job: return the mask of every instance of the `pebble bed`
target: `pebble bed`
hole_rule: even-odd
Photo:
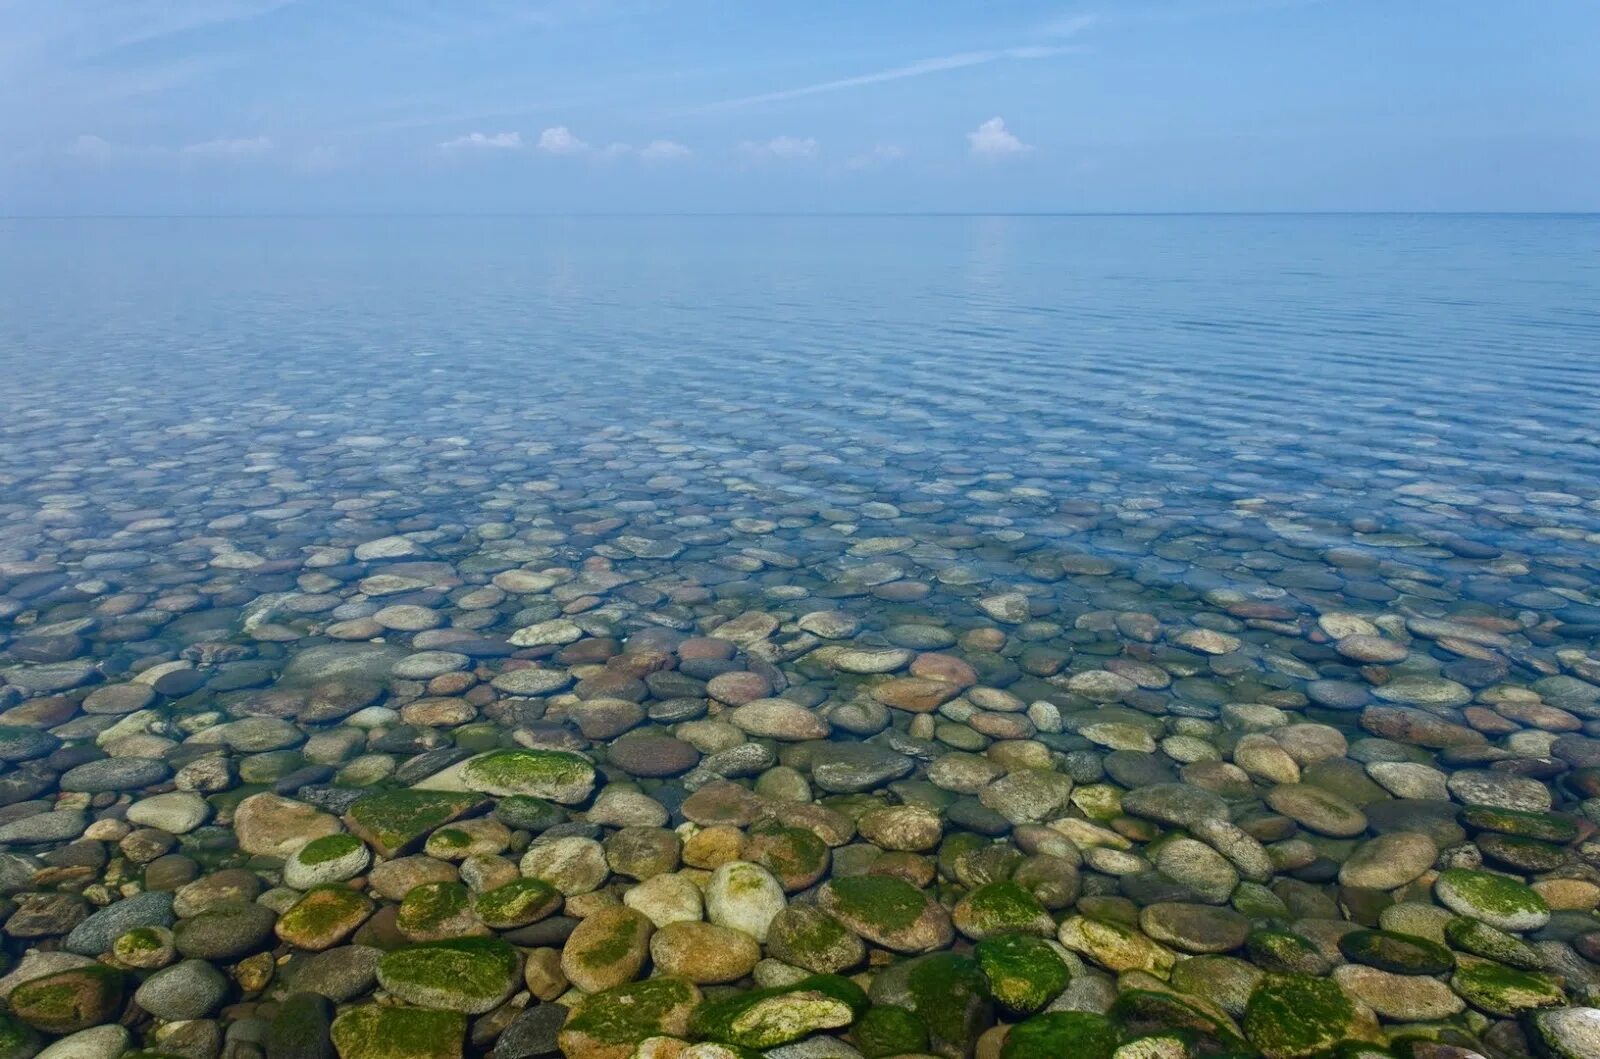
[[[1481,392],[1524,382],[1513,365],[1465,397],[1444,353],[1376,351],[1413,383],[1344,376],[1333,421],[1306,427],[1307,394],[1272,390],[1266,323],[1204,346],[1212,393],[1187,399],[1179,366],[1091,356],[992,405],[1000,350],[1067,348],[1034,290],[995,295],[983,277],[920,274],[940,327],[881,317],[894,366],[844,335],[872,310],[817,270],[838,254],[785,261],[793,305],[760,313],[775,278],[726,279],[753,353],[691,347],[685,322],[628,290],[629,266],[580,256],[602,316],[567,359],[536,369],[507,349],[555,350],[552,320],[511,305],[521,270],[479,285],[491,350],[475,352],[419,282],[414,316],[358,298],[344,316],[313,298],[315,268],[252,288],[236,272],[178,278],[249,324],[298,305],[305,332],[247,371],[231,332],[152,301],[161,273],[128,280],[122,318],[3,324],[8,390],[0,414],[0,1059],[441,1059],[1050,1058],[1597,1059],[1600,1055],[1600,492],[1593,422],[1575,405]],[[610,363],[650,323],[674,356]],[[540,267],[535,307],[562,312],[561,269]],[[1148,329],[1182,336],[1196,307],[1180,304]],[[46,261],[41,313],[73,289]],[[650,297],[671,301],[672,278],[651,272]],[[430,348],[470,350],[446,372]],[[89,337],[120,354],[94,368]]]

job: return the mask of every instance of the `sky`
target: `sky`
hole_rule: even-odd
[[[1152,0],[1050,3],[1025,0],[213,0],[0,0],[0,215],[683,212],[1046,212],[1347,210],[1600,211],[1600,6],[1597,0]]]

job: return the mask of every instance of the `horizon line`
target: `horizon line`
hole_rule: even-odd
[[[668,210],[520,211],[279,211],[206,213],[0,213],[0,221],[79,220],[273,220],[396,219],[569,219],[592,218],[889,218],[1076,217],[1358,217],[1362,216],[1467,217],[1600,217],[1600,209],[1552,210],[1510,209],[1451,210],[1391,209],[1287,209],[1283,210],[948,210],[876,211],[741,210],[729,211]]]

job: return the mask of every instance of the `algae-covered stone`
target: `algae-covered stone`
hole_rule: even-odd
[[[1462,952],[1524,970],[1540,970],[1545,963],[1534,949],[1522,940],[1478,920],[1464,916],[1450,919],[1444,924],[1444,936],[1451,946]]]
[[[471,892],[460,882],[442,880],[415,886],[406,893],[396,913],[395,926],[407,940],[419,942],[444,940],[449,938],[486,934],[489,930],[474,916]]]
[[[1338,941],[1339,950],[1350,960],[1386,971],[1404,975],[1433,975],[1446,973],[1455,966],[1454,956],[1447,947],[1425,938],[1379,930],[1356,930],[1341,936]]]
[[[866,951],[861,938],[816,905],[796,903],[788,906],[770,921],[767,941],[768,951],[774,958],[816,974],[836,973],[857,966],[865,959]]]
[[[1013,1027],[1008,1034],[999,1054],[1002,1059],[1111,1059],[1122,1039],[1117,1028],[1104,1016],[1088,1012],[1064,1011],[1037,1015]]]
[[[688,1037],[690,1016],[701,1002],[701,993],[691,982],[669,977],[657,977],[620,986],[585,997],[574,1007],[559,1035],[559,1048],[568,1059],[629,1059],[640,1042],[655,1036]]]
[[[885,1059],[890,1056],[909,1055],[924,1052],[928,1046],[928,1036],[926,1028],[917,1016],[905,1008],[889,1005],[872,1006],[858,1018],[851,1031],[851,1036],[864,1059]]]
[[[0,1059],[29,1059],[38,1053],[42,1046],[42,1041],[34,1030],[20,1021],[4,1013],[0,1013]],[[124,1033],[123,1041],[127,1040]]]
[[[871,942],[902,953],[927,952],[945,947],[954,938],[954,928],[948,913],[927,895],[902,879],[887,875],[859,875],[832,879],[818,890],[817,901],[822,908],[856,933]]]
[[[957,930],[966,937],[976,940],[1000,933],[1025,933],[1043,937],[1053,936],[1057,926],[1049,913],[1032,893],[1017,883],[1008,880],[983,885],[961,899],[952,910],[952,919]]]
[[[1193,1044],[1200,1045],[1196,1050],[1201,1054],[1249,1052],[1249,1046],[1226,1011],[1197,996],[1187,996],[1161,989],[1149,988],[1130,988],[1125,985],[1108,1013],[1126,1034],[1133,1035],[1177,1032]]]
[[[1490,872],[1458,868],[1452,868],[1440,873],[1433,890],[1440,902],[1458,914],[1475,918],[1501,930],[1516,932],[1535,930],[1549,922],[1550,913],[1547,904],[1539,894],[1517,880]]]
[[[640,912],[622,905],[616,905],[599,910],[581,921],[567,939],[561,953],[561,970],[573,985],[586,992],[600,992],[633,980],[644,965],[653,928],[651,921]]]
[[[365,844],[356,835],[344,832],[316,839],[297,850],[285,863],[283,873],[284,884],[296,889],[309,890],[319,886],[346,881],[364,872],[371,862],[371,855]]]
[[[486,805],[486,801],[475,793],[457,791],[408,789],[377,792],[364,796],[351,805],[344,818],[346,826],[387,858],[409,851],[422,843],[428,833]]]
[[[1520,970],[1485,961],[1475,961],[1461,965],[1450,981],[1451,988],[1472,1006],[1491,1015],[1509,1017],[1528,1010],[1560,1006],[1566,1003],[1566,998],[1557,979],[1545,974]]]
[[[1362,1013],[1336,982],[1307,975],[1274,973],[1266,976],[1251,995],[1244,1017],[1244,1032],[1249,1041],[1268,1059],[1300,1059],[1328,1050],[1342,1041],[1365,1038]]]
[[[873,1003],[904,1007],[916,1014],[928,1030],[931,1052],[953,1059],[960,1059],[971,1054],[974,1041],[993,1023],[994,1007],[988,982],[977,960],[965,954],[947,951],[929,954],[893,964],[879,973],[871,983],[870,996]]]
[[[466,1016],[457,1011],[391,1006],[367,1005],[346,1010],[333,1021],[330,1037],[341,1059],[460,1059],[467,1026]]]
[[[823,1031],[848,1027],[867,1007],[867,995],[851,980],[835,975],[816,975],[787,986],[742,992],[701,1004],[691,1019],[690,1032],[695,1036],[742,1047],[765,1050]]]
[[[705,888],[706,917],[713,923],[746,932],[761,942],[766,942],[771,920],[787,906],[783,886],[769,871],[757,864],[743,861],[735,861],[720,865],[712,874]]]
[[[304,950],[318,952],[333,947],[354,932],[376,909],[375,903],[363,893],[338,886],[326,886],[309,891],[280,917],[275,927],[278,937],[286,943]]]
[[[378,979],[383,988],[409,1004],[477,1015],[492,1009],[509,997],[520,979],[520,957],[514,948],[497,938],[460,938],[418,944],[387,953],[378,963]]]
[[[974,955],[996,1001],[1009,1012],[1023,1016],[1040,1010],[1066,988],[1071,974],[1069,967],[1052,945],[1040,938],[1022,934],[1002,934],[983,939],[974,947]]]
[[[472,901],[473,911],[482,923],[494,929],[512,929],[536,922],[554,913],[562,905],[562,894],[552,886],[538,879],[521,878],[478,894]]]
[[[508,748],[489,751],[450,767],[414,785],[417,790],[468,790],[499,796],[521,795],[542,798],[565,805],[582,802],[593,789],[596,773],[592,763],[580,755],[565,751]]]
[[[1176,960],[1176,954],[1135,929],[1126,925],[1080,915],[1063,922],[1058,932],[1058,939],[1063,946],[1088,958],[1091,962],[1117,973],[1140,970],[1165,978]]]
[[[9,1002],[13,1014],[34,1029],[57,1035],[73,1033],[115,1019],[122,1002],[126,980],[122,972],[99,963],[61,971],[23,982],[10,993]]]

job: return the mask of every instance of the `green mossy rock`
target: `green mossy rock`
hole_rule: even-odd
[[[580,755],[565,751],[508,748],[490,751],[427,779],[417,786],[422,789],[448,789],[457,784],[466,789],[498,796],[526,795],[541,798],[564,805],[576,804],[585,800],[593,789],[596,773],[593,763]]]
[[[409,1007],[367,1005],[346,1010],[332,1024],[331,1037],[340,1059],[460,1059],[468,1022],[461,1012]]]
[[[758,1050],[773,1048],[819,1032],[850,1026],[868,1007],[867,995],[852,980],[835,975],[815,975],[783,987],[753,990],[701,1003],[690,1020],[691,1036]]]
[[[438,941],[461,936],[487,934],[487,929],[474,917],[472,896],[468,888],[460,882],[438,881],[413,887],[403,899],[396,913],[395,924],[400,933],[412,941]]]
[[[785,892],[792,893],[814,885],[826,872],[831,861],[830,850],[826,843],[809,829],[768,821],[751,826],[744,858],[767,869],[779,882]]]
[[[588,1059],[630,1059],[638,1042],[655,1036],[688,1037],[691,1016],[703,999],[700,991],[685,979],[658,977],[638,982],[632,982],[585,997],[573,1009],[559,1035],[560,1050],[567,1056]]]
[[[1043,937],[1053,937],[1057,927],[1050,914],[1032,893],[1013,881],[1000,881],[982,886],[961,899],[953,908],[952,917],[956,929],[966,937],[976,940],[1002,933],[1023,933]]]
[[[1035,1016],[1013,1027],[1007,1035],[1000,1052],[1000,1059],[1111,1059],[1121,1041],[1120,1033],[1110,1020],[1101,1015],[1085,1012],[1052,1012]]]
[[[1579,830],[1576,820],[1553,813],[1541,813],[1486,806],[1472,806],[1463,809],[1459,815],[1460,824],[1472,831],[1483,831],[1562,844],[1570,842],[1577,838]]]
[[[861,939],[832,916],[815,905],[797,903],[786,906],[769,923],[767,943],[768,953],[774,958],[816,974],[838,973],[856,966],[865,959],[866,949]]]
[[[881,1059],[885,1057],[925,1052],[928,1045],[927,1029],[915,1014],[904,1008],[893,1006],[872,1006],[857,1020],[852,1030],[852,1038],[857,1048],[868,1059]]]
[[[1329,960],[1310,940],[1286,930],[1264,929],[1250,933],[1246,941],[1246,952],[1251,961],[1266,971],[1288,974],[1324,975],[1331,969]]]
[[[1536,971],[1542,969],[1544,961],[1536,951],[1520,939],[1472,918],[1463,916],[1449,920],[1444,927],[1445,938],[1451,946],[1462,952],[1507,965],[1521,970]]]
[[[931,1052],[956,1059],[969,1055],[978,1036],[994,1023],[994,1006],[987,980],[977,960],[965,954],[947,951],[930,954],[890,965],[874,977],[869,998],[876,1004],[904,1007],[916,1014],[928,1029]]]
[[[0,1059],[31,1059],[44,1045],[38,1034],[31,1028],[20,1021],[8,1015],[0,1013]]]
[[[1378,930],[1357,930],[1341,936],[1337,943],[1342,954],[1351,961],[1394,973],[1410,975],[1437,975],[1449,972],[1455,965],[1454,955],[1446,947],[1428,939],[1400,933]]]
[[[355,802],[345,815],[344,822],[352,832],[371,845],[384,857],[391,858],[414,849],[435,829],[487,805],[486,801],[475,793],[410,789],[385,791],[365,796]]]
[[[1517,880],[1490,872],[1451,867],[1440,874],[1434,888],[1435,895],[1442,904],[1459,914],[1477,919],[1501,930],[1515,932],[1535,930],[1545,925],[1551,916],[1548,906],[1539,894]]]
[[[1564,1005],[1567,1001],[1558,980],[1548,975],[1516,969],[1485,961],[1461,966],[1450,981],[1451,988],[1472,1006],[1491,1015],[1510,1017],[1525,1011]]]
[[[520,981],[521,959],[515,948],[500,939],[468,937],[419,944],[387,953],[378,962],[377,977],[383,988],[409,1004],[479,1015],[496,1007],[510,996]]]
[[[1109,1013],[1127,1035],[1161,1034],[1180,1031],[1189,1041],[1203,1045],[1200,1050],[1206,1054],[1248,1052],[1249,1046],[1238,1028],[1224,1011],[1211,1007],[1202,999],[1154,989],[1124,989],[1118,996]]]
[[[1244,1036],[1268,1059],[1303,1059],[1329,1049],[1342,1041],[1364,1037],[1362,1018],[1354,1003],[1335,982],[1306,975],[1273,973],[1266,976],[1251,995],[1244,1017]]]
[[[954,929],[949,914],[926,894],[902,879],[888,875],[858,875],[832,879],[818,890],[818,905],[860,936],[874,943],[901,953],[922,953],[944,948],[954,939]]]
[[[319,952],[332,947],[351,935],[376,909],[376,903],[364,893],[339,886],[328,886],[309,891],[279,918],[275,927],[278,937],[288,944],[306,951]]]
[[[472,902],[474,913],[487,926],[498,930],[512,929],[536,922],[552,914],[561,907],[563,900],[561,893],[547,883],[537,879],[522,878],[476,895]]]
[[[65,1035],[115,1020],[120,1010],[124,994],[125,978],[121,972],[99,963],[58,972],[27,981],[17,986],[10,995],[10,1007],[14,1015],[33,1028],[50,1034]]]
[[[974,955],[995,999],[1006,1011],[1015,1015],[1031,1014],[1041,1009],[1065,989],[1070,979],[1071,970],[1053,946],[1043,939],[1023,934],[1002,934],[980,940],[974,948]]]

